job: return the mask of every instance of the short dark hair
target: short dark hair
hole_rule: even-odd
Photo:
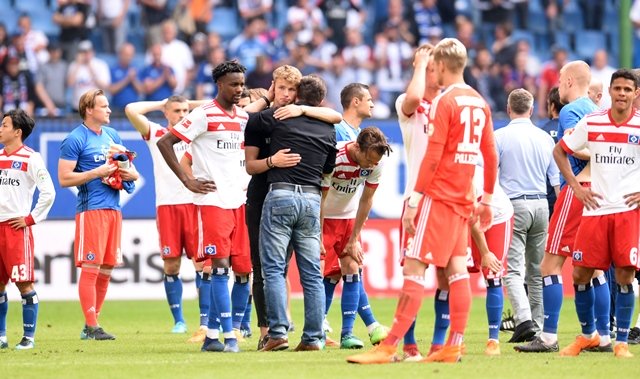
[[[303,76],[298,86],[297,94],[298,102],[306,105],[317,106],[321,104],[325,97],[327,92],[326,85],[322,78],[316,75],[307,75]]]
[[[369,89],[369,86],[361,83],[350,83],[344,87],[341,91],[340,96],[340,101],[342,106],[344,110],[346,110],[354,97],[357,97],[358,99],[362,99],[364,92]]]
[[[35,121],[29,116],[28,116],[26,112],[21,109],[14,109],[5,113],[2,118],[8,117],[11,119],[14,129],[19,129],[22,131],[21,140],[24,141],[32,132],[35,125]]]
[[[217,65],[216,67],[212,69],[212,78],[215,84],[220,78],[230,73],[246,73],[246,67],[241,64],[236,60],[232,60],[230,61],[226,61]]]
[[[622,68],[624,69],[619,69],[612,74],[610,84],[612,84],[615,79],[622,78],[630,80],[634,82],[635,89],[636,88],[638,88],[640,79],[634,72],[633,70]]]
[[[374,126],[366,127],[367,128],[362,129],[358,136],[356,141],[361,151],[367,151],[372,150],[381,156],[385,155],[389,155],[392,149],[387,140],[385,136],[380,129]]]
[[[547,98],[548,105],[547,110],[547,112],[552,105],[555,108],[556,112],[560,112],[560,111],[564,105],[561,101],[560,98],[559,93],[559,89],[556,85],[555,87],[551,88]]]

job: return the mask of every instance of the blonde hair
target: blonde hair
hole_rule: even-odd
[[[294,85],[297,87],[302,79],[302,75],[300,71],[295,67],[288,65],[284,65],[277,68],[273,71],[273,79],[274,83],[277,79],[282,79],[289,83]]]
[[[445,38],[435,45],[433,53],[434,61],[443,61],[447,70],[456,73],[462,72],[467,63],[467,54],[465,46],[458,40],[454,38]]]
[[[93,89],[95,90],[90,90],[84,93],[80,98],[79,102],[78,111],[82,119],[85,120],[86,116],[86,110],[95,107],[96,99],[99,96],[105,96],[104,91],[100,89]]]

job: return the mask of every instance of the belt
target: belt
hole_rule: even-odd
[[[545,199],[547,198],[546,194],[535,194],[533,195],[522,195],[514,198],[510,198],[510,200],[540,200]]]
[[[296,192],[297,191],[305,193],[310,193],[320,195],[321,191],[319,187],[308,185],[296,185],[296,184],[277,182],[279,183],[274,183],[270,184],[270,190],[285,190],[292,191]]]

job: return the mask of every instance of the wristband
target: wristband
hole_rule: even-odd
[[[489,207],[493,206],[491,204],[486,202],[480,201],[479,204],[482,205]]]
[[[271,169],[275,167],[275,166],[272,162],[272,156],[270,156],[266,158],[266,163],[269,169]]]
[[[423,197],[423,194],[418,192],[413,191],[410,196],[407,202],[407,206],[410,208],[417,208],[419,205]]]
[[[269,107],[271,103],[267,97],[263,95],[263,96],[259,97],[265,101],[265,108],[268,108]]]

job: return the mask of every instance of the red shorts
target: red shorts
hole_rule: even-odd
[[[573,191],[567,184],[560,192],[557,198],[549,225],[547,241],[545,252],[552,254],[570,257],[575,245],[576,234],[582,218],[583,204],[575,196]],[[583,182],[582,187],[590,187],[590,182]]]
[[[163,205],[157,207],[157,228],[159,233],[160,249],[162,259],[175,258],[180,258],[184,249],[189,260],[194,257],[197,246],[197,231],[194,226],[196,218],[196,206],[193,204],[180,204],[176,205]]]
[[[225,209],[214,206],[196,206],[196,215],[198,230],[197,261],[201,261],[212,259],[230,258],[230,263],[232,268],[235,273],[242,274],[250,273],[252,269],[250,254],[248,234],[245,222],[245,209],[243,204],[239,209]]]
[[[408,199],[403,202],[403,208],[402,213],[400,219],[400,265],[404,267],[404,259],[413,243],[414,237],[406,233],[402,220],[404,216],[404,210],[408,201]],[[422,210],[423,200],[421,200],[418,206],[416,216],[414,221],[417,223],[418,217]]]
[[[456,256],[466,256],[469,231],[468,218],[455,213],[453,209],[444,203],[425,196],[422,209],[419,215],[413,246],[409,245],[406,257],[416,259],[428,265],[433,264],[438,267],[443,268],[447,266],[451,257]]]
[[[511,242],[513,231],[513,217],[507,221],[499,224],[494,225],[484,233],[488,248],[503,264],[503,270],[495,274],[486,268],[481,268],[481,257],[480,252],[471,235],[469,237],[471,252],[470,264],[468,264],[468,272],[480,272],[482,270],[485,279],[501,278],[505,272],[506,262],[507,252]]]
[[[344,256],[343,252],[352,233],[355,221],[355,219],[324,219],[323,230],[323,244],[327,255],[323,258],[325,262],[323,275],[327,277],[341,274],[340,262],[339,259]]]
[[[74,249],[76,267],[80,267],[84,264],[92,264],[114,266],[123,263],[121,247],[122,215],[120,211],[109,209],[100,209],[87,211],[76,214],[75,240]]]
[[[8,222],[0,222],[0,283],[7,285],[8,281],[17,282],[34,282],[34,246],[33,237],[31,233],[31,227],[16,229],[11,228]]]
[[[640,235],[640,210],[636,209],[625,212],[598,216],[584,216],[577,233],[574,251],[572,257],[574,266],[579,266],[604,270],[608,270],[612,261],[615,267],[632,267],[639,270],[638,254]]]

